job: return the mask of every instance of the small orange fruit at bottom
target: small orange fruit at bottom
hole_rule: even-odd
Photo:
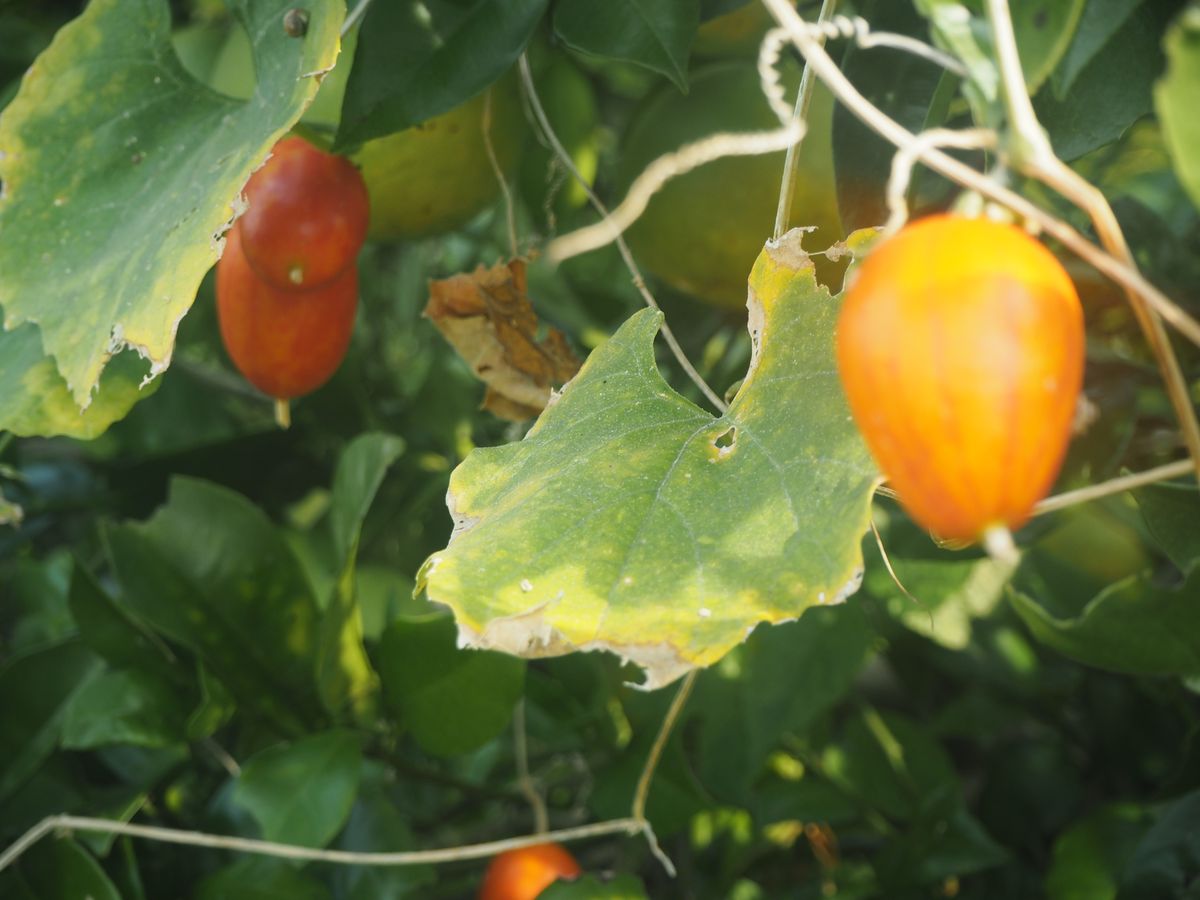
[[[225,250],[217,265],[216,288],[218,319],[223,342],[234,364],[248,381],[280,402],[310,393],[326,382],[339,366],[348,348],[354,324],[358,295],[357,267],[351,264],[331,281],[311,289],[281,289],[258,277],[244,256],[239,225],[235,225],[226,236]]]
[[[1043,245],[1015,225],[943,214],[916,221],[874,247],[852,277],[839,317],[836,336],[838,367],[851,410],[874,458],[916,523],[945,539],[976,541],[995,527],[1019,528],[1052,486],[1065,455],[1083,374],[1085,333],[1082,309],[1075,287],[1061,264]]]
[[[556,843],[547,843],[504,852],[495,857],[488,866],[480,891],[479,900],[534,900],[549,886],[560,879],[573,879],[581,875],[581,869],[574,857],[561,845]]]

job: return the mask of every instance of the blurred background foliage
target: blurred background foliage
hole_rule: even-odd
[[[181,326],[174,361],[157,391],[96,441],[0,436],[0,779],[0,845],[48,814],[65,811],[360,851],[448,846],[529,832],[534,820],[516,784],[511,715],[523,703],[532,771],[557,827],[623,815],[672,692],[632,690],[637,672],[596,653],[532,662],[456,649],[452,621],[410,591],[417,566],[445,543],[452,525],[444,503],[449,473],[472,448],[519,439],[525,430],[479,411],[482,386],[422,316],[428,281],[506,258],[511,250],[503,202],[491,188],[449,231],[367,244],[360,259],[361,310],[350,354],[330,384],[295,405],[291,430],[275,428],[270,403],[242,382],[220,349],[210,275]],[[841,898],[1187,898],[1200,891],[1200,501],[1192,481],[1146,489],[1037,519],[1017,536],[1025,554],[1015,573],[974,551],[941,550],[887,498],[876,502],[876,522],[907,596],[894,584],[868,535],[866,584],[847,604],[764,630],[701,677],[655,778],[647,813],[680,875],[669,880],[639,839],[601,839],[572,848],[594,880],[553,888],[545,897]],[[645,160],[709,130],[755,126],[752,57],[767,20],[757,6],[722,0],[657,5],[662,41],[630,40],[613,30],[636,4],[441,2],[426,5],[448,20],[507,4],[530,22],[486,46],[476,32],[438,50],[467,71],[428,93],[429,115],[446,115],[497,79],[516,95],[511,62],[526,44],[539,91],[559,135],[600,194],[613,203]],[[1152,97],[1166,67],[1163,36],[1187,14],[1179,1],[1086,0],[1035,100],[1057,149],[1109,196],[1143,272],[1192,314],[1200,313],[1200,214],[1180,182]],[[287,863],[81,833],[44,841],[0,877],[0,895],[17,898],[445,898],[473,896],[483,864],[370,870]],[[744,375],[750,352],[740,300],[725,282],[770,232],[779,159],[724,161],[685,178],[652,211],[630,239],[683,346],[719,394]],[[1073,444],[1059,489],[1081,486],[1179,457],[1181,442],[1151,358],[1121,293],[1088,267],[1070,262],[1088,314],[1087,427]],[[795,221],[821,225],[825,244],[881,219],[890,151],[841,108],[828,108]],[[348,53],[330,78],[359,116],[351,129],[323,93],[300,130],[353,153],[414,125],[395,99],[406,78],[370,40],[413,4],[379,1],[368,12],[354,70]],[[613,247],[552,267],[532,263],[529,292],[539,314],[585,354],[642,304]],[[519,100],[499,109],[522,252],[594,218],[583,196],[536,135]],[[968,125],[973,113],[954,78],[903,53],[830,45],[858,89],[909,128]],[[239,30],[218,0],[174,0],[178,47],[193,74],[236,96]],[[81,6],[67,0],[0,1],[0,108],[15,94],[21,72]],[[854,7],[878,28],[928,37],[928,24],[907,2],[860,0]],[[490,166],[476,154],[431,186],[434,200],[489,184]],[[938,177],[918,173],[910,197],[917,211],[945,207],[954,194]],[[713,82],[732,94],[709,105],[704,123],[685,113]],[[1085,229],[1078,213],[1033,184],[1019,187]],[[1196,348],[1176,342],[1194,393],[1200,371]],[[700,399],[664,353],[661,366],[678,391]],[[1032,8],[1019,39],[1035,41],[1040,19]],[[722,269],[701,282],[688,278],[707,263]]]

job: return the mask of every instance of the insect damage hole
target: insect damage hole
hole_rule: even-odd
[[[710,446],[714,452],[709,453],[713,461],[725,458],[732,454],[736,448],[737,436],[737,426],[731,426],[716,435],[710,440]]]

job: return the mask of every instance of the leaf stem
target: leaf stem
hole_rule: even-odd
[[[526,54],[522,53],[518,61],[524,95],[541,131],[560,161],[574,177],[585,192],[591,204],[601,216],[608,218],[609,212],[580,171],[554,131],[537,94]],[[687,357],[664,318],[660,331],[663,337],[676,360],[689,378],[714,407],[723,415],[729,407],[705,381]],[[632,277],[633,282],[647,306],[662,311],[657,302],[647,287],[644,279],[624,239],[618,234],[615,240],[619,252]]]
[[[787,148],[781,182],[773,234],[773,239],[778,240],[787,228],[795,185],[795,174],[801,142],[797,141]],[[797,97],[791,120],[794,127],[800,124],[806,124],[816,80],[812,78],[810,67],[805,63]],[[836,11],[838,0],[822,0],[817,22],[818,27],[831,19]]]
[[[355,27],[365,14],[372,1],[373,0],[359,0],[358,4],[346,17],[342,25],[339,36],[344,37],[351,30]]]
[[[691,693],[698,675],[698,670],[693,669],[683,679],[668,709],[648,756],[638,781],[633,801],[631,815],[636,819],[641,820],[645,818],[645,809],[652,780],[659,761],[675,724]]]

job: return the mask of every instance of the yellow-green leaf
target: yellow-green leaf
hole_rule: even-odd
[[[462,642],[532,657],[599,648],[615,652],[645,668],[647,688],[665,684],[691,668],[715,663],[760,623],[792,620],[813,604],[837,603],[857,589],[862,575],[861,539],[867,527],[870,499],[879,477],[849,415],[834,364],[833,329],[839,303],[816,281],[796,231],[763,250],[750,277],[750,328],[757,348],[751,369],[727,414],[716,418],[674,393],[656,369],[652,344],[662,317],[652,309],[639,312],[599,349],[520,443],[474,451],[452,476],[449,503],[457,525],[450,547],[428,558],[418,578],[430,599],[454,609]]]

